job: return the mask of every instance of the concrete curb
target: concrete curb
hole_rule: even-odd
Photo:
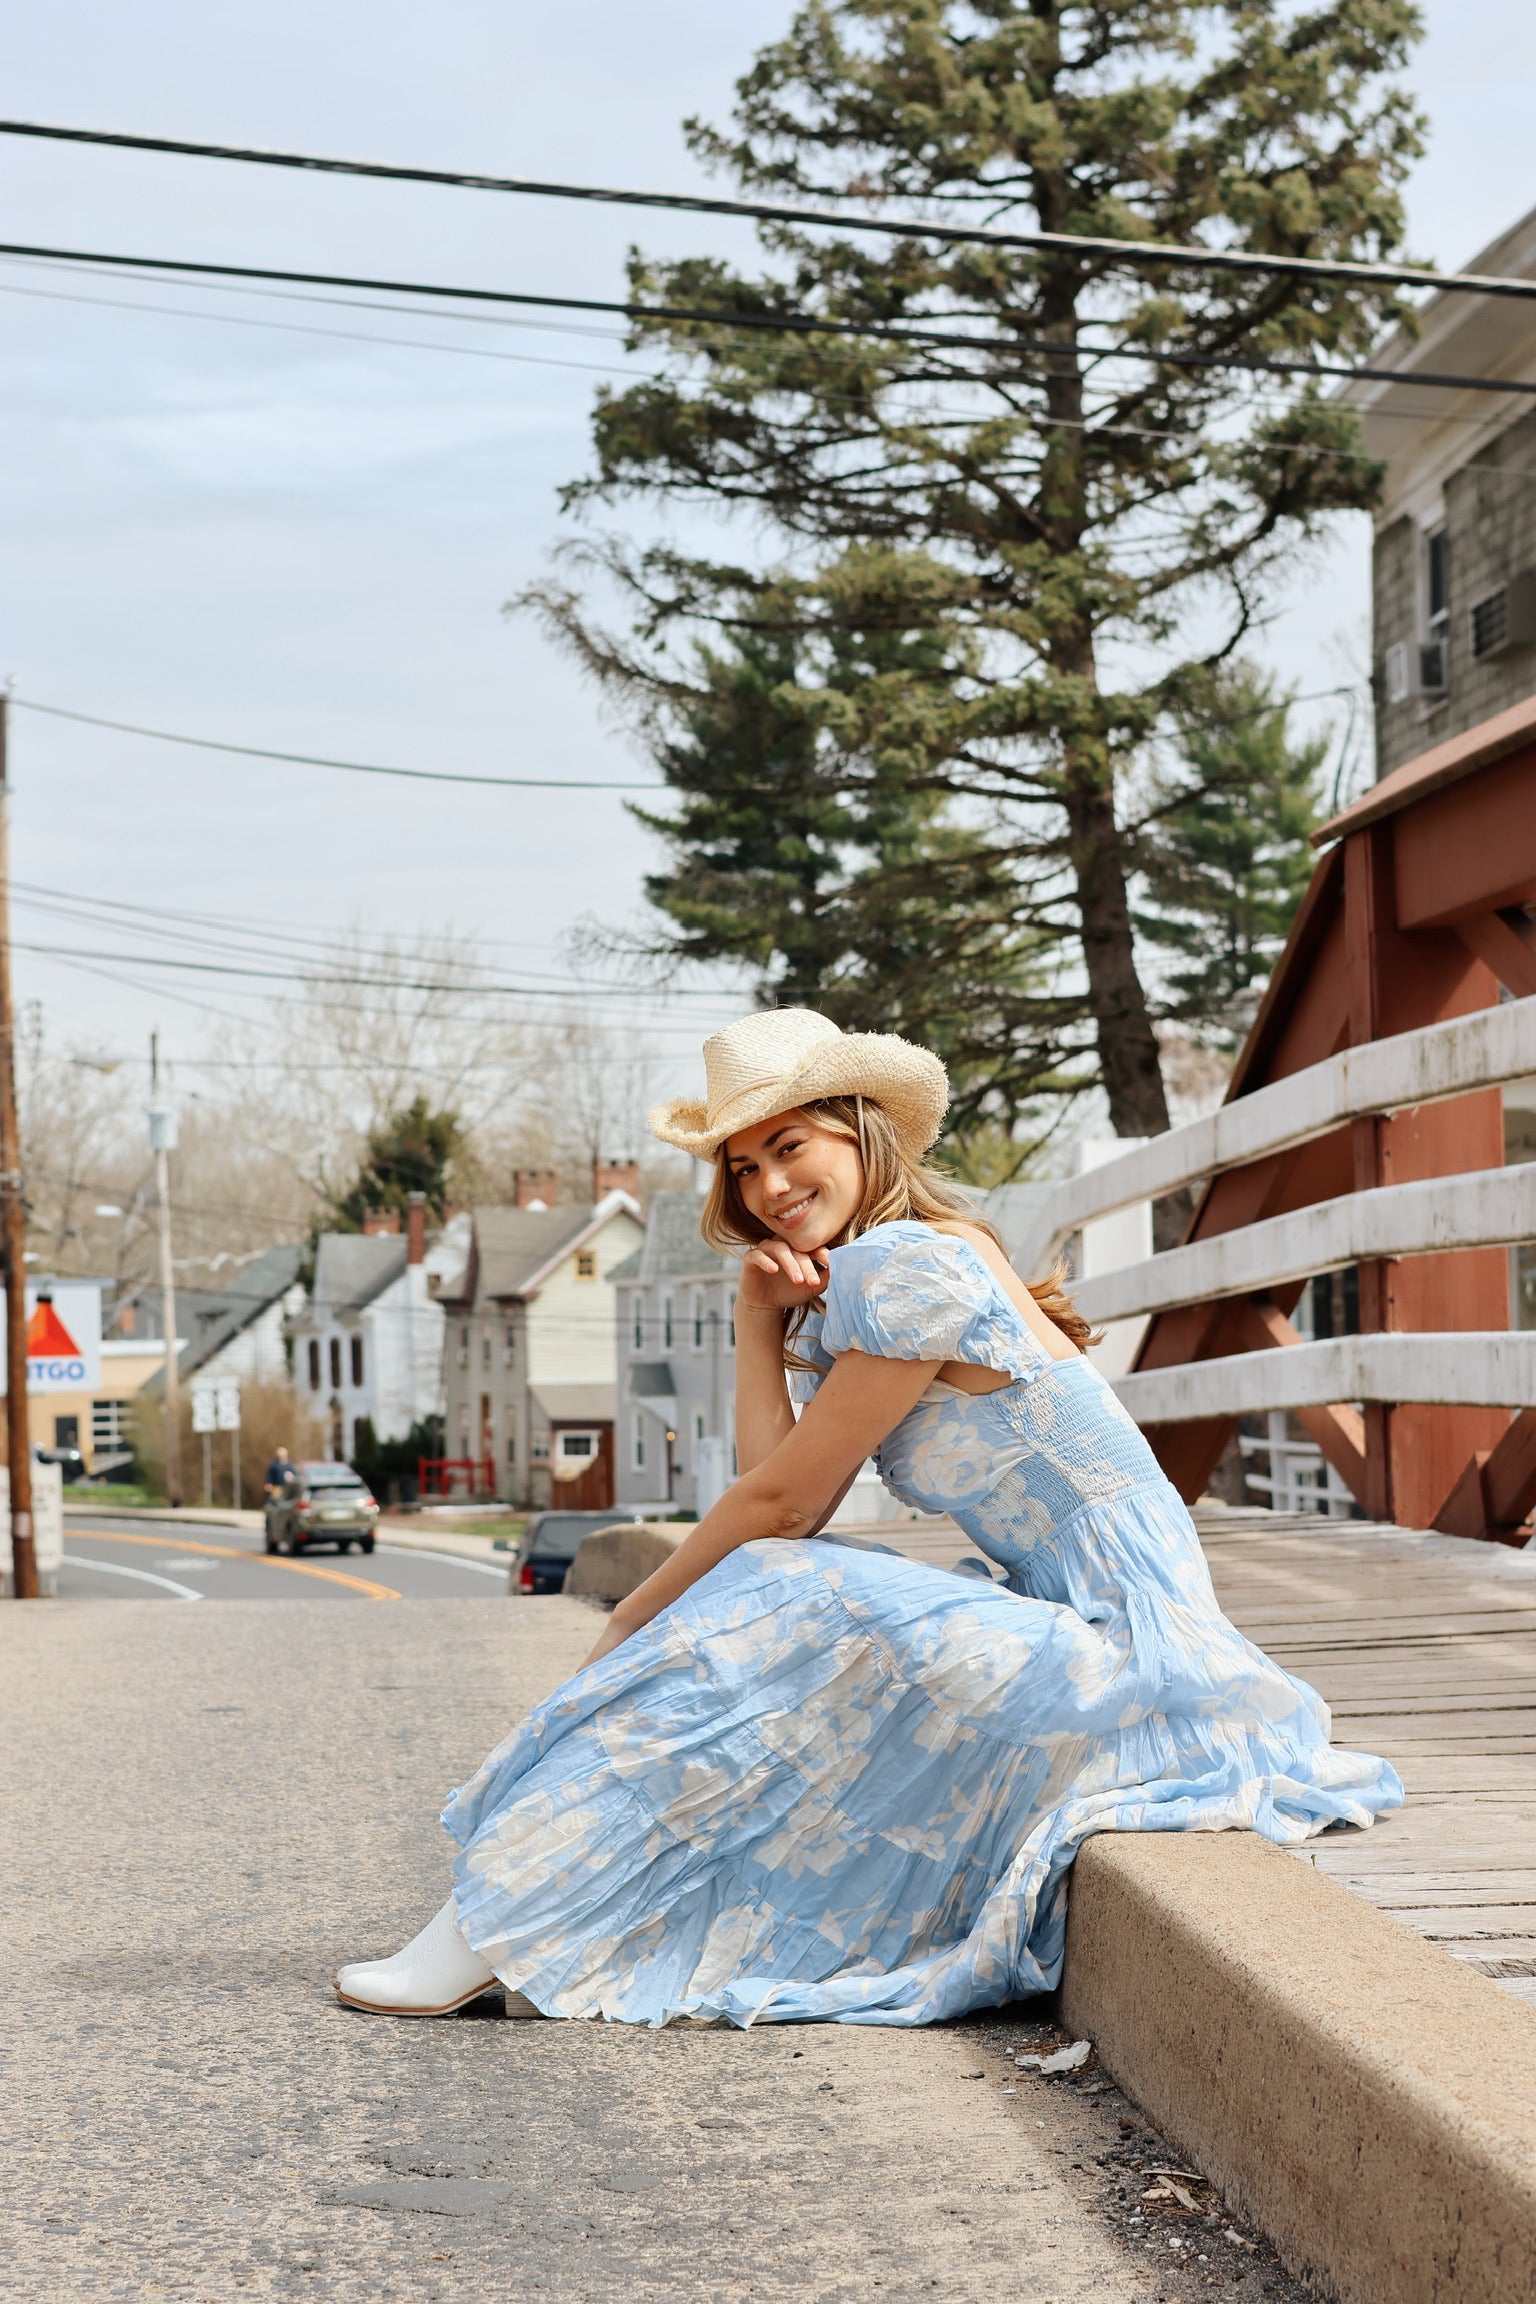
[[[1094,2041],[1105,2068],[1157,2125],[1267,2233],[1292,2268],[1317,2276],[1346,2304],[1498,2304],[1536,2293],[1536,2012],[1310,1867],[1251,1833],[1104,1833],[1085,1842],[1073,1869],[1062,2008],[1068,2026]]]

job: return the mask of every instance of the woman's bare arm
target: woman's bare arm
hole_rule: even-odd
[[[743,1260],[736,1305],[736,1452],[739,1471],[745,1475],[762,1466],[796,1426],[783,1361],[785,1323],[788,1312],[815,1299],[826,1287],[828,1266],[826,1252],[800,1253],[775,1238],[752,1248]]]
[[[587,1662],[595,1662],[671,1604],[734,1549],[758,1537],[806,1537],[820,1527],[864,1461],[913,1406],[937,1373],[938,1363],[885,1359],[850,1350],[839,1356],[812,1403],[766,1459],[737,1480],[724,1497],[686,1537],[669,1560],[619,1605]]]

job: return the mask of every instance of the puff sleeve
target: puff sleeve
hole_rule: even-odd
[[[820,1343],[830,1356],[853,1349],[874,1356],[939,1362],[962,1361],[1027,1381],[1038,1373],[1048,1356],[996,1280],[984,1257],[969,1243],[915,1222],[881,1225],[832,1253]]]

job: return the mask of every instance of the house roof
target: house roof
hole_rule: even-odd
[[[735,1276],[736,1261],[709,1247],[701,1237],[699,1226],[703,1200],[691,1191],[674,1191],[655,1194],[649,1204],[645,1239],[638,1251],[610,1276],[615,1281],[648,1283],[665,1279],[720,1279]]]
[[[1536,747],[1536,697],[1529,697],[1391,772],[1342,813],[1319,828],[1312,837],[1314,845],[1324,845],[1383,818],[1525,747]]]
[[[616,1385],[611,1382],[581,1383],[535,1383],[528,1387],[537,1404],[551,1423],[612,1423],[616,1410]]]
[[[404,1237],[388,1234],[326,1233],[318,1240],[312,1298],[314,1317],[319,1321],[361,1311],[407,1269],[408,1243]]]
[[[189,1337],[178,1357],[178,1373],[185,1378],[204,1365],[285,1295],[298,1279],[305,1250],[297,1243],[270,1248],[252,1259],[226,1289],[177,1289],[176,1294],[177,1327]],[[158,1341],[165,1335],[160,1291],[144,1289],[130,1299],[135,1317],[131,1340]],[[147,1382],[146,1391],[162,1386],[164,1373],[157,1369]]]
[[[471,1251],[463,1273],[440,1291],[438,1302],[464,1307],[482,1299],[513,1299],[533,1295],[554,1264],[620,1213],[642,1222],[638,1205],[628,1194],[615,1191],[597,1203],[539,1209],[492,1206],[473,1211]]]
[[[645,1362],[636,1361],[629,1364],[629,1397],[642,1400],[663,1399],[671,1400],[677,1397],[676,1382],[669,1363],[665,1361]]]
[[[1338,397],[1360,411],[1366,449],[1387,462],[1382,499],[1375,518],[1378,530],[1413,507],[1423,489],[1441,484],[1468,459],[1469,441],[1480,447],[1523,418],[1530,402],[1516,393],[1500,399],[1441,380],[1460,375],[1528,383],[1536,374],[1536,324],[1527,301],[1505,295],[1446,288],[1434,294],[1373,348],[1371,367],[1396,373],[1353,377],[1339,388]],[[1536,210],[1529,210],[1498,235],[1465,267],[1472,275],[1536,279]]]

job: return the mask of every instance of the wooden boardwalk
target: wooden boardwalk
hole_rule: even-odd
[[[1305,1851],[1320,1869],[1522,1997],[1536,2003],[1536,1554],[1374,1524],[1203,1504],[1195,1514],[1222,1606],[1247,1635],[1322,1694],[1332,1709],[1335,1742],[1389,1757],[1405,1781],[1408,1803],[1368,1831],[1330,1831]],[[948,1520],[890,1522],[854,1533],[947,1568],[975,1549]]]

